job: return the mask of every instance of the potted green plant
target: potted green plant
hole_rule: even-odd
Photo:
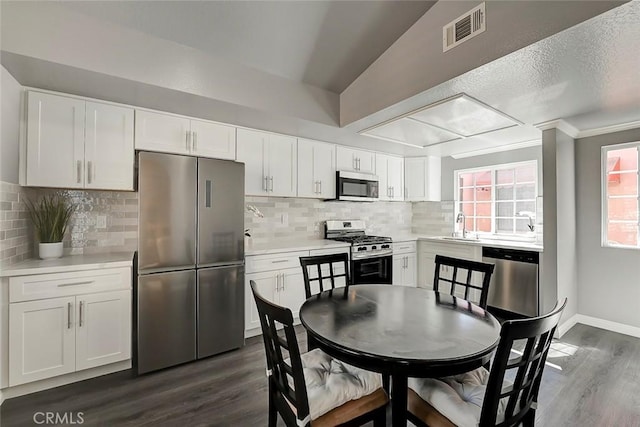
[[[37,202],[26,201],[26,205],[31,219],[34,225],[39,243],[39,257],[42,259],[60,258],[63,253],[63,245],[62,241],[74,208],[65,197],[57,194],[44,196]]]

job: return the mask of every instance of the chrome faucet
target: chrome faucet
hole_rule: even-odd
[[[467,237],[466,224],[466,217],[464,213],[463,212],[459,212],[456,219],[456,223],[462,223],[462,237],[465,238]]]

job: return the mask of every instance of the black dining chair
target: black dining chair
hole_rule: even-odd
[[[476,290],[480,292],[480,296],[478,301],[472,301],[484,309],[487,309],[487,300],[490,280],[494,270],[495,266],[494,264],[436,255],[435,260],[435,269],[433,286],[435,292],[441,292],[441,284],[449,284],[449,293],[454,296],[458,287],[464,287],[464,300],[470,300],[470,290]],[[474,283],[474,273],[481,276],[481,285]],[[452,268],[451,275],[443,275],[443,268]]]
[[[433,427],[447,427],[469,425],[484,427],[492,426],[509,427],[522,424],[526,427],[534,425],[541,380],[552,339],[567,301],[565,298],[562,304],[558,303],[552,312],[545,315],[533,318],[506,321],[501,328],[500,339],[490,371],[482,367],[470,372],[455,376],[435,379],[413,378],[409,379],[408,403],[407,407],[409,419],[415,424]],[[515,342],[524,341],[524,349],[520,352],[512,351]]]
[[[375,427],[385,426],[386,408],[388,401],[387,393],[381,388],[382,382],[380,375],[351,366],[332,358],[317,348],[305,354],[300,354],[291,310],[277,305],[263,298],[258,292],[255,282],[251,280],[250,285],[256,303],[261,325],[266,355],[269,399],[268,427],[276,427],[278,413],[288,427],[326,427],[346,424],[351,425],[360,425],[373,420]]]
[[[350,286],[349,267],[349,260],[347,252],[334,254],[316,256],[300,257],[300,263],[303,271],[306,299],[310,298],[311,296],[322,292],[329,289],[334,289],[338,286]],[[343,270],[343,273],[338,273],[339,268]],[[318,282],[316,287],[314,282]]]

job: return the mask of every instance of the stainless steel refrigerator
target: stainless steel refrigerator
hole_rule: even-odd
[[[236,162],[157,153],[139,152],[138,157],[139,233],[138,252],[136,256],[137,276],[135,291],[135,343],[137,372],[144,373],[209,356],[244,346],[244,165]]]

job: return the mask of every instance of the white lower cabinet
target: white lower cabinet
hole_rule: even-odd
[[[9,385],[13,386],[73,372],[76,368],[76,333],[73,321],[75,310],[75,297],[67,297],[10,304],[9,309]]]
[[[417,285],[417,265],[416,242],[411,242],[398,243],[394,244],[393,265],[393,274],[392,281],[393,285],[416,287]]]
[[[260,322],[257,310],[250,286],[251,279],[256,283],[258,291],[262,297],[274,303],[291,309],[294,317],[297,318],[301,306],[305,299],[304,281],[301,267],[279,270],[246,274],[246,280],[247,286],[246,293],[248,297],[245,302],[245,329],[248,330],[256,328],[260,328]]]
[[[86,295],[77,297],[78,317],[76,324],[76,370],[91,368],[131,358],[131,291],[118,291],[104,293]]]
[[[299,260],[301,256],[308,256],[325,255],[335,253],[348,252],[349,248],[340,248],[322,249],[307,251],[286,252],[266,255],[251,255],[246,257],[245,292],[245,337],[261,334],[260,321],[249,281],[255,281],[258,293],[264,298],[278,305],[289,308],[292,312],[295,324],[299,323],[299,311],[306,298],[303,273]],[[336,283],[336,287],[345,286],[344,278],[339,278]],[[336,266],[335,273],[342,274],[345,269]],[[328,275],[329,271],[327,267],[322,273]],[[329,280],[324,285],[330,286]]]
[[[9,294],[8,353],[9,386],[15,386],[126,360],[131,358],[132,299],[131,292],[131,267],[96,270],[93,277],[89,271],[43,274],[10,278]],[[23,292],[25,283],[29,284],[31,294]],[[43,287],[46,291],[38,293],[37,286]],[[69,295],[71,289],[77,294]],[[114,280],[103,280],[107,276]]]
[[[435,270],[435,255],[441,255],[456,258],[477,261],[482,261],[482,247],[470,245],[464,243],[450,242],[436,242],[424,240],[419,243],[418,249],[419,259],[418,286],[432,289]],[[440,272],[441,277],[452,279],[453,270],[449,267],[444,267]],[[478,285],[482,285],[482,277],[476,273],[472,273],[471,283]],[[474,302],[479,301],[479,292],[475,290],[471,290],[469,299]],[[466,280],[466,270],[458,270],[456,278],[460,281]],[[460,286],[455,296],[464,297],[463,288]],[[449,294],[450,288],[440,290]]]

